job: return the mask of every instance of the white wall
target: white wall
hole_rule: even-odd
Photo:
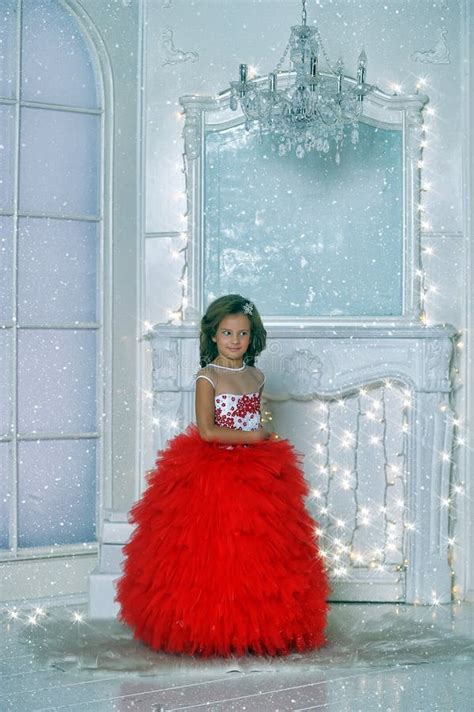
[[[472,59],[469,55],[469,28],[474,39],[469,0],[316,0],[308,3],[308,23],[316,19],[331,60],[335,61],[340,54],[352,74],[362,45],[368,54],[368,81],[389,92],[397,83],[404,93],[413,93],[418,79],[423,76],[434,113],[429,119],[424,171],[432,189],[423,197],[428,225],[423,233],[423,246],[433,246],[434,256],[423,258],[428,282],[438,289],[426,302],[428,318],[435,322],[449,322],[464,330],[473,318],[468,300],[470,251],[469,246],[470,205],[469,160],[468,124],[469,84],[473,82]],[[152,323],[168,320],[169,312],[180,305],[183,236],[185,203],[179,96],[187,94],[213,94],[227,88],[230,80],[237,78],[239,62],[246,61],[264,75],[274,68],[284,50],[291,25],[300,22],[300,9],[296,0],[146,0],[146,64],[145,87],[146,131],[146,319]],[[462,419],[467,413],[465,393],[474,386],[467,378],[466,359],[470,352],[470,328],[460,355],[460,378],[468,384],[461,388],[455,408]],[[466,536],[468,525],[464,503],[472,496],[469,484],[465,499],[460,500],[457,516],[457,535]],[[473,560],[470,564],[462,553],[458,555],[457,573],[461,582],[469,564],[471,583],[474,579]],[[458,464],[468,484],[468,445]],[[152,466],[155,457],[148,437],[148,466]],[[151,373],[148,350],[145,368]],[[441,31],[446,30],[444,47]]]

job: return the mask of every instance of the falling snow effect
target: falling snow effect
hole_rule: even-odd
[[[1,373],[15,373],[16,382],[1,381],[0,502],[0,547],[41,547],[53,558],[71,544],[86,552],[97,537],[95,512],[101,408],[96,399],[99,314],[94,296],[99,283],[99,142],[102,118],[101,94],[87,47],[73,18],[54,0],[24,1],[22,51],[4,40],[15,36],[17,0],[3,0],[1,8],[0,141]],[[364,174],[347,190],[337,182],[345,171],[344,156],[338,174],[321,161],[332,188],[318,206],[312,199],[322,186],[309,184],[300,165],[298,190],[284,173],[267,167],[274,158],[269,146],[251,143],[233,185],[209,152],[208,215],[206,219],[206,298],[210,300],[236,282],[276,314],[328,316],[400,314],[403,271],[401,245],[392,236],[401,234],[400,201],[396,197],[401,175],[389,163],[376,166],[369,185]],[[425,109],[420,161],[422,188],[420,200],[422,323],[462,320],[463,283],[461,176],[455,156],[460,156],[463,112],[459,96],[459,3],[443,0],[425,3],[421,14],[417,1],[381,2],[375,13],[366,3],[316,1],[329,40],[355,47],[368,36],[374,82],[394,93],[428,92],[433,105]],[[314,454],[309,507],[320,520],[330,576],[343,581],[357,565],[394,574],[403,599],[404,537],[413,523],[406,517],[408,473],[404,470],[404,427],[413,414],[402,384],[393,389],[369,385],[369,393],[344,394],[327,402],[327,410],[312,403]],[[206,2],[190,2],[186,7],[196,31],[188,38],[179,34],[182,6],[175,0],[149,4],[149,69],[163,68],[167,53],[175,74],[165,75],[166,87],[149,79],[147,230],[161,239],[149,242],[147,260],[155,266],[148,280],[149,319],[163,313],[178,321],[186,306],[187,250],[183,245],[187,215],[181,215],[173,191],[185,198],[180,136],[182,117],[175,121],[179,93],[210,93],[226,85],[240,57],[235,32],[249,33],[250,19],[233,15],[228,24],[233,34],[223,58],[212,53],[210,62],[200,40],[210,20]],[[354,607],[335,605],[328,632],[333,648],[295,661],[312,669],[331,665],[353,667],[472,661],[472,639],[450,628],[457,606],[439,606],[435,593],[426,613],[403,605],[390,607],[390,614],[377,616],[378,605]],[[58,671],[73,669],[158,673],[166,661],[134,645],[128,632],[114,622],[69,627],[39,618],[39,627],[24,617],[10,623],[2,610],[2,634],[21,629],[20,654],[28,651],[32,640],[45,643],[38,658]],[[454,417],[455,450],[442,456],[453,459],[453,474],[449,495],[440,501],[440,511],[450,517],[449,564],[459,572],[467,490],[460,461],[465,441],[462,413]],[[230,129],[225,144],[213,148],[227,160],[239,144],[238,129]],[[108,26],[102,34],[111,52],[125,52],[122,37],[113,37]],[[264,49],[271,45],[273,27],[264,16],[258,36]],[[26,102],[18,137],[15,132],[16,87]],[[30,594],[35,595],[42,579],[36,566],[26,578]],[[134,1],[106,2],[108,13],[129,12]],[[66,581],[54,575],[47,583],[52,594],[63,593]],[[390,133],[380,150],[396,150],[397,137]],[[176,172],[158,181],[155,174],[176,162]],[[409,702],[398,684],[392,707]],[[458,362],[451,373],[455,388],[463,386]],[[257,663],[244,660],[229,668],[251,671]],[[221,177],[227,201],[219,201],[215,183]],[[18,204],[15,208],[15,165],[18,158]],[[436,674],[428,671],[427,687],[436,688]],[[3,580],[12,596],[14,580],[9,573]],[[459,338],[455,349],[462,359],[466,342]],[[166,284],[158,303],[154,283]],[[354,250],[354,240],[362,233],[361,249]],[[168,111],[166,126],[156,115]],[[126,412],[132,405],[125,399],[119,406]],[[244,174],[251,180],[245,188],[239,178]],[[265,196],[257,207],[251,195]],[[453,576],[453,599],[460,588]],[[363,467],[370,458],[372,478]],[[21,59],[22,75],[17,77],[17,59]],[[184,303],[175,298],[183,286]]]

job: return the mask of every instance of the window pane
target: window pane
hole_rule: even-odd
[[[17,19],[16,10],[16,0],[1,0],[0,7],[0,96],[10,99],[15,98],[16,80],[16,41],[17,37],[16,30]]]
[[[23,100],[27,100],[94,108],[99,106],[98,91],[88,46],[85,39],[71,15],[57,0],[24,0],[23,5],[22,38],[22,74],[21,91]]]
[[[13,299],[12,288],[12,273],[13,225],[12,217],[0,216],[0,323],[12,324],[12,303]]]
[[[73,432],[95,432],[97,428],[96,417],[96,332],[89,330],[52,330],[20,330],[18,353],[19,366],[18,381],[19,432],[23,434],[34,432],[55,432],[67,434]]]
[[[0,435],[5,436],[11,434],[10,429],[12,420],[11,383],[11,360],[12,334],[12,329],[0,330]],[[4,477],[4,472],[0,469],[0,479]]]
[[[0,549],[5,549],[9,548],[9,533],[10,511],[10,500],[11,496],[10,487],[11,457],[11,443],[5,442],[0,442]]]
[[[0,208],[7,210],[12,210],[13,202],[14,151],[14,109],[10,106],[0,105]]]
[[[35,219],[30,218],[20,220],[19,243],[19,322],[68,323],[91,321],[96,321],[96,300],[97,254],[98,248],[97,237],[98,225],[94,223],[49,219]]]
[[[98,149],[100,121],[98,116],[39,109],[22,108],[20,166],[20,204],[22,210],[38,212],[46,211],[61,214],[71,214],[96,215],[98,210]]]
[[[19,443],[19,546],[30,547],[54,544],[67,544],[94,541],[96,532],[96,441],[90,440],[23,441]]]

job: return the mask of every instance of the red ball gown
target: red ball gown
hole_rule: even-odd
[[[278,655],[320,647],[327,642],[324,631],[329,607],[326,600],[330,590],[326,570],[317,545],[316,523],[306,510],[304,499],[310,492],[302,471],[301,456],[287,439],[261,441],[256,444],[230,445],[202,439],[195,424],[191,424],[181,433],[172,438],[158,455],[155,468],[146,475],[147,488],[129,512],[129,522],[136,525],[123,550],[125,556],[121,576],[116,582],[116,600],[120,607],[118,619],[133,628],[133,636],[156,650],[208,657],[212,655]],[[245,365],[240,369],[230,369],[210,364],[198,372],[196,378],[206,378],[215,388],[215,421],[217,425],[247,430],[255,429],[260,423],[260,396],[263,374],[257,367]]]

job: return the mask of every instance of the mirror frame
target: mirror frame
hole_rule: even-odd
[[[388,94],[375,87],[364,99],[361,121],[380,128],[402,130],[403,212],[403,253],[402,314],[395,316],[340,315],[326,316],[262,315],[268,325],[302,324],[324,324],[405,323],[410,322],[419,324],[422,313],[421,224],[419,206],[421,195],[421,170],[423,122],[423,110],[429,99],[427,95],[417,93],[412,95]],[[183,130],[184,146],[183,154],[187,205],[186,215],[188,223],[187,227],[186,264],[187,289],[183,290],[182,316],[184,322],[194,323],[200,319],[206,307],[204,300],[204,167],[205,133],[211,131],[222,131],[245,123],[243,115],[239,110],[237,114],[230,109],[230,88],[214,96],[186,95],[179,98],[185,118]],[[279,80],[279,86],[284,87],[296,76],[294,72],[286,72]],[[260,84],[268,81],[265,76],[255,81]],[[351,79],[346,79],[347,84],[356,83]]]

